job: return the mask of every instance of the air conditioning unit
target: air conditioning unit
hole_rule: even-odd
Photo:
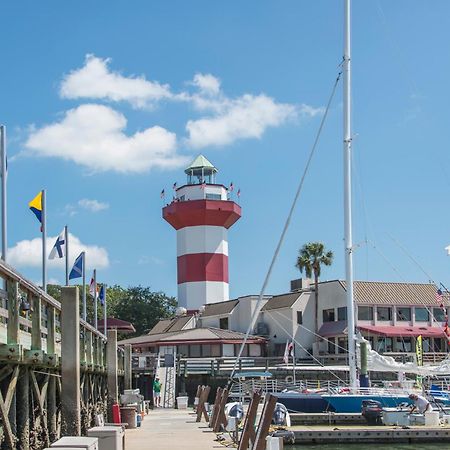
[[[256,326],[256,334],[262,336],[268,336],[270,333],[269,327],[267,323],[263,322],[259,322]]]

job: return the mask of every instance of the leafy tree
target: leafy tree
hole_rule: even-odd
[[[175,298],[166,296],[163,292],[154,292],[148,287],[143,287],[139,286],[126,289],[118,285],[107,287],[107,316],[121,319],[132,323],[136,329],[136,335],[140,335],[151,329],[161,318],[166,318],[172,316],[175,310],[177,303]],[[86,286],[86,292],[87,316],[88,322],[93,323],[94,313],[94,302],[93,298],[89,293],[89,286]],[[57,300],[61,301],[61,286],[55,285],[48,285],[48,293]],[[98,303],[98,319],[103,319],[103,307]],[[82,314],[81,285],[79,285],[80,295],[80,315]]]
[[[303,247],[299,250],[299,254],[297,258],[296,266],[302,274],[304,272],[309,279],[314,275],[315,293],[315,341],[319,342],[318,331],[318,320],[319,280],[322,265],[327,266],[331,266],[333,259],[333,251],[326,251],[323,243],[319,242],[311,242],[303,245]]]

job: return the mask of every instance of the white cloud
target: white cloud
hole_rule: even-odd
[[[99,202],[98,200],[92,199],[82,199],[77,202],[79,206],[92,212],[98,212],[109,208],[109,204],[104,202]]]
[[[117,72],[110,71],[109,67],[110,59],[102,59],[92,55],[87,55],[84,66],[71,72],[63,78],[60,89],[60,94],[62,98],[77,99],[81,98],[102,99],[118,102],[119,101],[126,101],[137,108],[143,108],[156,102],[163,99],[167,99],[173,96],[168,85],[163,85],[155,81],[149,81],[144,76],[136,77],[134,76],[126,77]]]
[[[205,74],[197,73],[194,77],[192,84],[196,86],[200,91],[208,95],[215,95],[219,94],[220,90],[220,86],[221,82],[218,78],[210,74]]]
[[[42,261],[42,240],[40,237],[29,240],[24,240],[20,241],[14,246],[8,250],[8,263],[16,267],[41,267]],[[81,242],[79,238],[69,232],[69,260],[71,265],[75,259],[82,251],[86,251],[86,267],[90,269],[96,268],[101,269],[109,266],[109,259],[107,249],[94,245],[88,245]],[[64,267],[64,258],[61,259],[47,260],[48,267]],[[47,255],[49,254],[58,236],[47,237]]]
[[[107,106],[94,104],[86,104],[67,111],[61,121],[31,131],[25,146],[32,154],[45,157],[57,157],[74,162],[88,168],[93,172],[114,171],[124,173],[142,173],[154,168],[168,169],[183,166],[189,160],[176,153],[176,135],[161,127],[154,126],[129,136],[123,133],[128,121],[122,114]]]
[[[294,105],[277,103],[271,98],[263,94],[256,96],[247,94],[234,100],[227,100],[222,102],[221,111],[215,116],[188,121],[186,128],[189,136],[188,141],[190,145],[195,148],[200,148],[215,145],[225,145],[230,144],[239,139],[250,138],[260,138],[267,128],[279,126],[288,120],[297,117],[298,111]]]

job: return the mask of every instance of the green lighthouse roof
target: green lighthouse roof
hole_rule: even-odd
[[[213,173],[217,173],[218,171],[211,163],[206,157],[200,154],[200,155],[196,157],[194,161],[185,169],[185,173],[187,174],[191,174],[196,169],[210,169],[206,172]]]

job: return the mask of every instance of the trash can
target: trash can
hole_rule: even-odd
[[[178,409],[187,409],[188,405],[188,397],[186,396],[180,396],[176,398],[177,400],[177,405]]]
[[[67,436],[61,438],[57,441],[51,445],[51,449],[58,448],[60,449],[65,448],[77,449],[94,450],[99,450],[98,443],[98,438],[92,437],[75,437]]]
[[[87,433],[89,437],[93,437],[98,438],[98,446],[99,450],[123,450],[125,447],[125,434],[123,428],[120,426],[105,426],[101,427],[94,427],[89,429]]]
[[[120,409],[122,422],[128,424],[127,427],[129,429],[136,428],[137,424],[136,416],[137,412],[136,411],[136,407],[132,406],[122,406]]]

